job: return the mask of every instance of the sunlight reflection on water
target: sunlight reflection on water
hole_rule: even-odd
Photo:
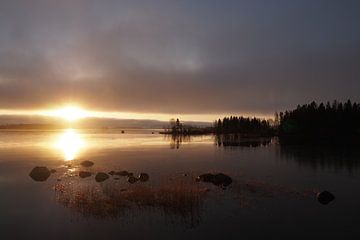
[[[56,143],[56,147],[61,150],[63,151],[65,161],[69,161],[74,160],[78,155],[81,150],[85,147],[85,142],[81,135],[73,129],[66,129],[60,136]]]

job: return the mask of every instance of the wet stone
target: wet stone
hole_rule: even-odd
[[[131,175],[131,176],[128,177],[128,181],[131,185],[132,184],[138,181],[138,179]]]
[[[221,173],[214,174],[208,173],[200,175],[196,178],[196,181],[206,182],[211,183],[217,186],[224,187],[222,188],[229,186],[232,182],[232,178],[225,174]]]
[[[92,175],[91,172],[84,171],[80,171],[79,173],[79,177],[82,178],[90,177]]]
[[[120,172],[116,172],[113,174],[120,176],[128,176],[129,174],[129,172],[125,171],[118,171]]]
[[[109,177],[109,175],[103,172],[100,172],[96,174],[95,178],[96,182],[102,182],[108,179]]]
[[[90,167],[94,165],[95,164],[91,161],[86,160],[80,163],[80,165],[84,167]]]
[[[149,180],[149,175],[146,173],[140,173],[139,177],[138,178],[141,182],[145,182]]]
[[[318,193],[317,192],[316,198],[317,196],[317,199],[321,204],[326,205],[335,199],[335,196],[331,193],[327,191],[323,191]]]
[[[34,181],[37,181],[42,182],[47,180],[51,174],[50,170],[46,167],[42,166],[38,166],[33,168],[29,175]]]

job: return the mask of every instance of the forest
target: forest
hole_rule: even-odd
[[[337,101],[317,104],[315,101],[309,104],[298,105],[296,109],[290,111],[280,112],[280,114],[275,114],[275,120],[278,124],[278,132],[279,136],[302,136],[321,137],[344,136],[355,136],[360,134],[360,104],[351,102],[350,100],[344,103]]]
[[[214,122],[214,132],[217,134],[239,134],[245,136],[270,136],[274,134],[274,128],[271,124],[269,120],[262,119],[256,118],[249,118],[233,116],[225,117]]]
[[[262,119],[254,117],[252,118],[240,116],[231,116],[216,120],[212,127],[196,127],[188,125],[184,125],[179,119],[171,119],[169,126],[161,133],[177,135],[222,134],[237,134],[244,137],[265,137],[278,136],[283,138],[290,137],[312,137],[328,138],[336,136],[358,136],[360,133],[360,104],[349,101],[343,102],[338,101],[322,103],[319,104],[313,101],[309,104],[298,105],[296,109],[286,111],[278,113],[276,111],[274,119]]]

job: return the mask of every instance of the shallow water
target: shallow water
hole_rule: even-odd
[[[232,144],[219,141],[212,136],[201,136],[189,138],[175,139],[158,134],[156,130],[128,130],[123,134],[119,131],[64,130],[60,131],[0,131],[0,229],[3,239],[80,239],[156,238],[165,239],[241,239],[260,239],[266,237],[286,238],[327,237],[344,239],[359,235],[360,210],[358,206],[360,195],[358,188],[360,181],[360,151],[353,147],[280,146],[275,139],[267,141],[261,140],[259,144],[251,143]],[[93,176],[82,179],[77,176],[81,170],[93,173],[126,170],[137,176],[141,171],[150,175],[149,181],[129,184],[123,176],[117,180],[112,176],[101,184],[95,181]],[[209,172],[222,172],[232,177],[233,183],[226,188],[195,181],[197,175]],[[28,174],[36,166],[45,166],[56,171],[45,182],[35,182]],[[327,205],[322,205],[316,200],[315,192],[327,189],[335,195],[335,200]],[[83,168],[79,163],[84,160],[89,160],[95,163],[91,168]]]

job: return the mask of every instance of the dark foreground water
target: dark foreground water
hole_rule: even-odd
[[[0,131],[0,239],[190,239],[324,239],[328,238],[343,239],[355,239],[360,233],[360,191],[360,174],[359,170],[360,152],[356,146],[329,147],[305,146],[281,147],[275,139],[267,140],[216,139],[211,136],[177,139],[168,138],[150,131],[127,131],[124,135],[119,132],[66,130],[45,132],[31,131]],[[136,176],[140,173],[147,173],[150,177],[148,181],[129,184],[126,177],[114,175],[103,182],[96,182],[94,175],[99,172],[121,171],[131,172]],[[194,181],[197,176],[209,172],[220,172],[229,175],[234,181],[226,188],[206,183]],[[56,171],[44,182],[35,181],[28,175],[35,166],[45,166]],[[315,197],[316,191],[328,190],[335,195],[335,200],[326,205],[320,204]],[[85,159],[95,163],[92,167],[86,168],[79,165]],[[79,178],[79,171],[92,172],[92,177]]]

